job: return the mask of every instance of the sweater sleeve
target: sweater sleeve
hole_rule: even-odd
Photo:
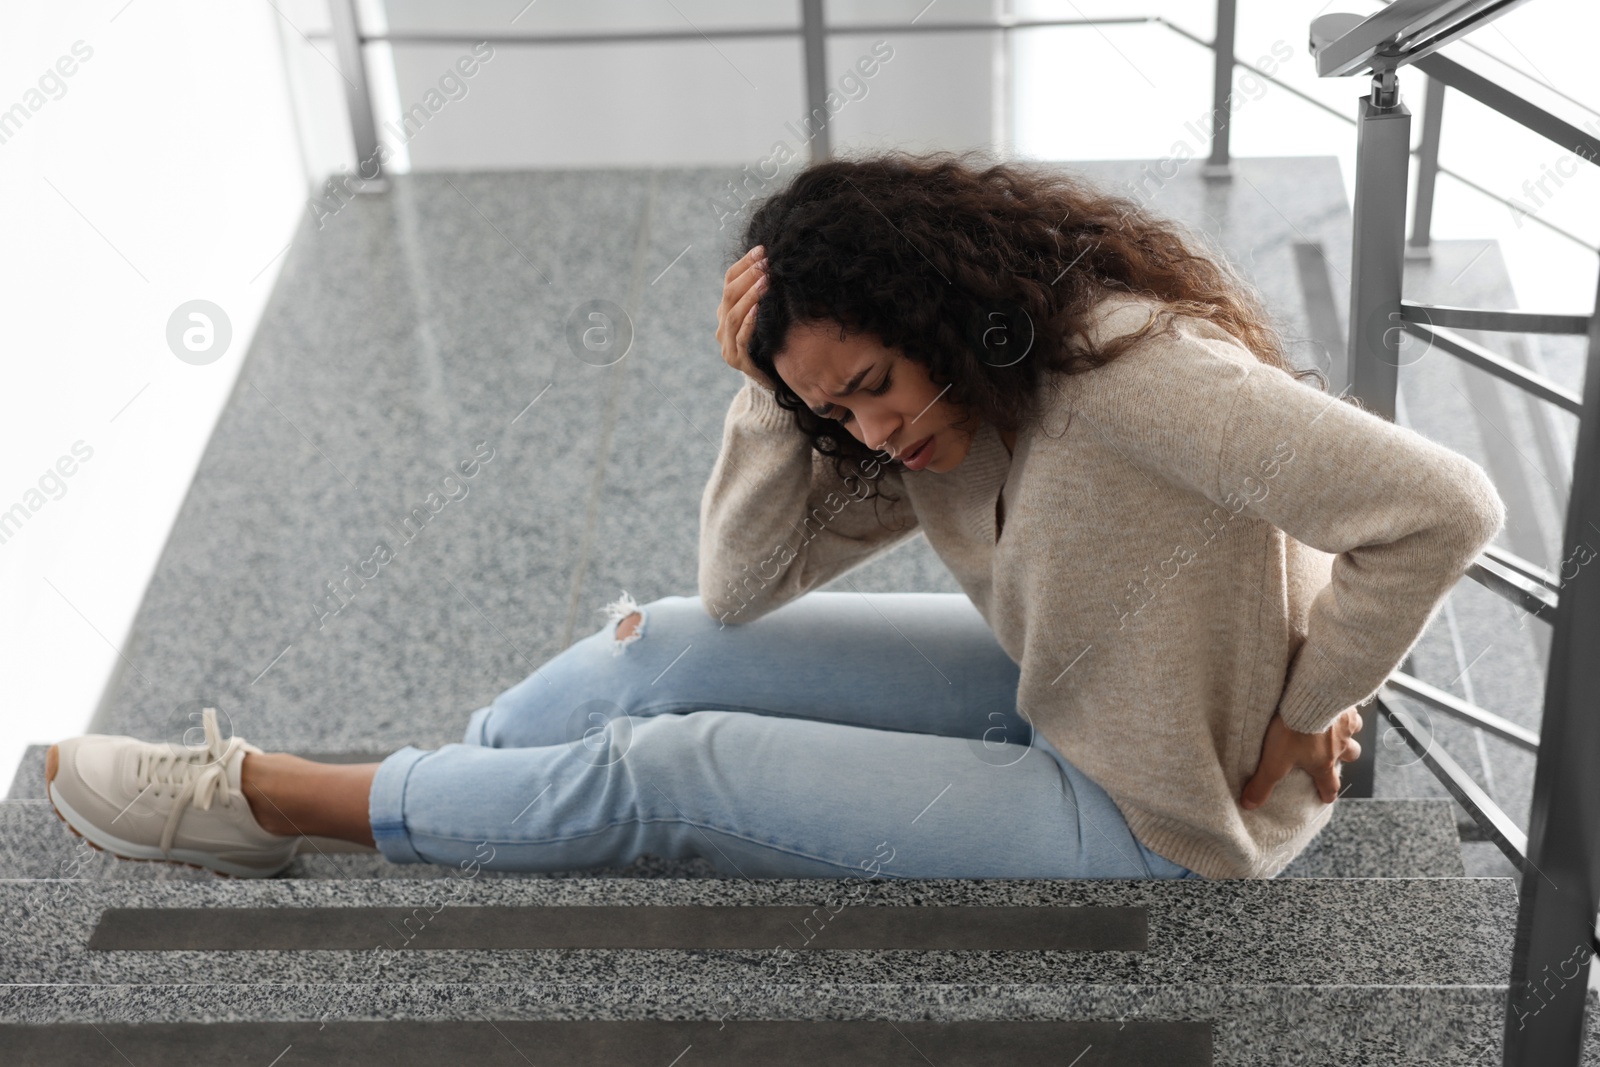
[[[772,392],[748,378],[732,401],[725,422],[722,445],[701,500],[698,586],[704,608],[725,624],[749,622],[893,548],[918,533],[917,518],[906,497],[900,471],[886,466],[878,481],[879,489],[899,499],[868,499],[868,481],[858,473],[840,478],[833,458],[816,453],[790,412],[778,405]]]
[[[1420,435],[1301,382],[1259,359],[1228,335],[1190,324],[1179,344],[1137,346],[1103,367],[1124,384],[1124,398],[1097,429],[1110,435],[1127,459],[1207,497],[1215,506],[1203,523],[1221,530],[1240,513],[1270,523],[1305,545],[1334,555],[1330,582],[1317,593],[1308,609],[1305,638],[1291,665],[1277,710],[1291,729],[1309,733],[1325,731],[1343,710],[1367,700],[1403,660],[1453,586],[1504,524],[1505,506],[1485,472],[1471,460]]]
[[[1305,639],[1291,666],[1277,711],[1291,729],[1312,734],[1327,729],[1343,710],[1367,700],[1401,663],[1467,568],[1504,525],[1505,507],[1488,475],[1474,462],[1414,432],[1301,383],[1282,370],[1258,362],[1237,392],[1218,449],[1213,499],[1273,524],[1304,544],[1335,555],[1330,581],[1310,603]]]

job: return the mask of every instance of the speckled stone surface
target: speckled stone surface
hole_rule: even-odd
[[[595,365],[568,347],[567,322],[590,300],[624,303],[643,268],[636,249],[648,225],[649,173],[596,170],[507,174],[419,175],[397,181],[388,195],[357,199],[316,230],[309,218],[293,244],[232,395],[202,459],[132,628],[126,659],[95,729],[156,740],[174,734],[185,714],[207,701],[223,710],[226,728],[267,749],[371,750],[458,740],[469,714],[567,645],[575,627],[586,633],[605,622],[596,604],[576,604],[576,587],[591,540],[588,500],[604,472],[610,400],[629,364]],[[481,443],[494,454],[469,478],[457,469]],[[325,583],[344,580],[353,594],[342,606]],[[373,560],[380,541],[393,552],[386,565]],[[419,505],[426,521],[400,528]]]
[[[1306,849],[1280,873],[1279,877],[1458,877],[1466,874],[1451,802],[1440,800],[1364,800],[1340,799],[1329,824]]]
[[[0,920],[18,934],[5,952],[8,981],[21,971],[29,984],[0,985],[0,1022],[439,1018],[1201,1019],[1213,1022],[1217,1064],[1484,1064],[1499,1040],[1514,890],[1505,880],[1426,879],[1366,881],[1237,882],[879,881],[846,887],[835,881],[461,881],[445,897],[436,883],[227,882],[204,886],[0,882]],[[482,952],[93,953],[82,948],[100,906],[407,905],[538,903],[750,903],[836,906],[850,899],[868,907],[967,904],[1143,905],[1150,909],[1149,951],[1139,953],[581,950]]]
[[[111,1022],[388,1019],[549,1019],[572,1018],[760,1019],[787,1018],[926,1020],[989,1019],[1131,1019],[1203,1020],[1212,1022],[1215,1067],[1490,1067],[1498,1062],[1506,988],[1489,985],[1448,988],[1300,986],[1253,987],[965,983],[913,987],[846,980],[803,985],[767,984],[758,990],[622,982],[558,988],[531,982],[454,984],[372,983],[257,985],[224,984],[0,987],[0,1024],[33,1020]],[[1585,1065],[1600,1065],[1600,1045],[1594,1025],[1596,1003],[1591,995]],[[264,1062],[280,1049],[267,1050]]]
[[[17,934],[3,956],[9,984],[0,984],[0,1023],[375,1019],[754,1018],[867,1019],[1192,1019],[1212,1022],[1217,1065],[1492,1064],[1500,1041],[1514,892],[1509,880],[1456,879],[1256,882],[878,881],[845,886],[835,881],[460,881],[445,894],[437,883],[215,882],[205,885],[90,885],[59,882],[0,882],[0,921]],[[973,905],[1140,905],[1150,908],[1150,949],[1141,953],[1062,953],[581,950],[482,952],[91,953],[83,947],[101,906],[407,905],[425,908],[515,903],[804,904],[833,908],[848,900],[866,906]]]
[[[961,982],[1166,984],[1479,985],[1506,981],[1515,905],[1515,887],[1505,879],[1309,879],[1294,881],[811,880],[601,879],[482,880],[459,874],[449,882],[279,880],[193,883],[0,881],[0,922],[9,933],[0,968],[3,981],[164,984],[201,981],[330,982],[371,980],[376,966],[387,981],[487,982],[537,978],[560,989],[582,982],[759,983],[781,976],[796,982]],[[1147,952],[1094,952],[614,950],[406,951],[398,933],[382,922],[374,922],[373,951],[109,952],[86,949],[103,907],[371,906],[424,909],[491,904],[733,905],[776,904],[819,907],[941,905],[1143,906],[1149,910]],[[774,946],[793,944],[793,930],[774,930]]]
[[[236,1021],[220,1023],[76,1023],[38,1027],[0,1024],[0,1038],[10,1054],[8,1067],[126,1067],[130,1064],[204,1063],[214,1067],[258,1067],[260,1055],[277,1053],[300,1067],[436,1067],[440,1064],[469,1064],[473,1067],[590,1067],[594,1065],[672,1065],[682,1061],[700,1067],[809,1067],[819,1064],[853,1067],[994,1067],[1000,1062],[1094,1067],[1210,1067],[1212,1063],[1212,1025],[1207,1021],[1149,1020],[944,1020],[680,1019],[481,1019]]]
[[[7,800],[33,799],[45,796],[44,760],[48,745],[29,745],[12,775],[6,797]]]
[[[1451,877],[1465,874],[1450,802],[1434,800],[1344,800],[1340,801],[1327,826],[1279,876],[1289,878]],[[72,834],[45,799],[0,801],[0,878],[48,878],[74,880],[212,881],[216,875],[180,864],[122,861],[88,846]],[[377,854],[305,852],[279,877],[331,879],[374,878],[430,879],[452,876],[453,868],[429,864],[394,864]],[[668,860],[644,855],[629,867],[563,872],[482,871],[484,877],[529,878],[554,877],[721,877],[704,859]],[[1472,873],[1502,875],[1504,870]]]

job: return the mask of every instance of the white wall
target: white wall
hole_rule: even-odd
[[[112,1],[92,4],[7,4],[0,15],[0,110],[19,105],[0,145],[0,201],[6,204],[5,240],[0,245],[0,361],[0,510],[22,505],[0,555],[0,782],[8,783],[24,744],[80,733],[89,722],[217,415],[233,383],[305,196],[305,173],[290,118],[272,5]],[[181,303],[209,299],[231,319],[233,339],[223,357],[205,366],[182,362],[166,344],[168,318]]]

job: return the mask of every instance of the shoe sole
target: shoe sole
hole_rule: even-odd
[[[106,852],[121,860],[173,863],[208,871],[225,877],[246,878],[272,877],[288,868],[293,862],[293,852],[287,862],[275,869],[253,868],[221,859],[213,854],[184,849],[175,849],[164,855],[159,849],[135,844],[102,832],[76,812],[56,791],[53,782],[59,759],[56,746],[50,746],[46,757],[47,797],[54,811],[74,835],[84,840],[97,851]],[[79,823],[88,828],[89,833],[79,827]]]

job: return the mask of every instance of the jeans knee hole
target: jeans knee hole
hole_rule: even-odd
[[[613,655],[621,655],[627,646],[642,637],[647,618],[644,610],[624,589],[619,599],[601,609],[607,613],[609,621],[614,623],[612,650]]]

